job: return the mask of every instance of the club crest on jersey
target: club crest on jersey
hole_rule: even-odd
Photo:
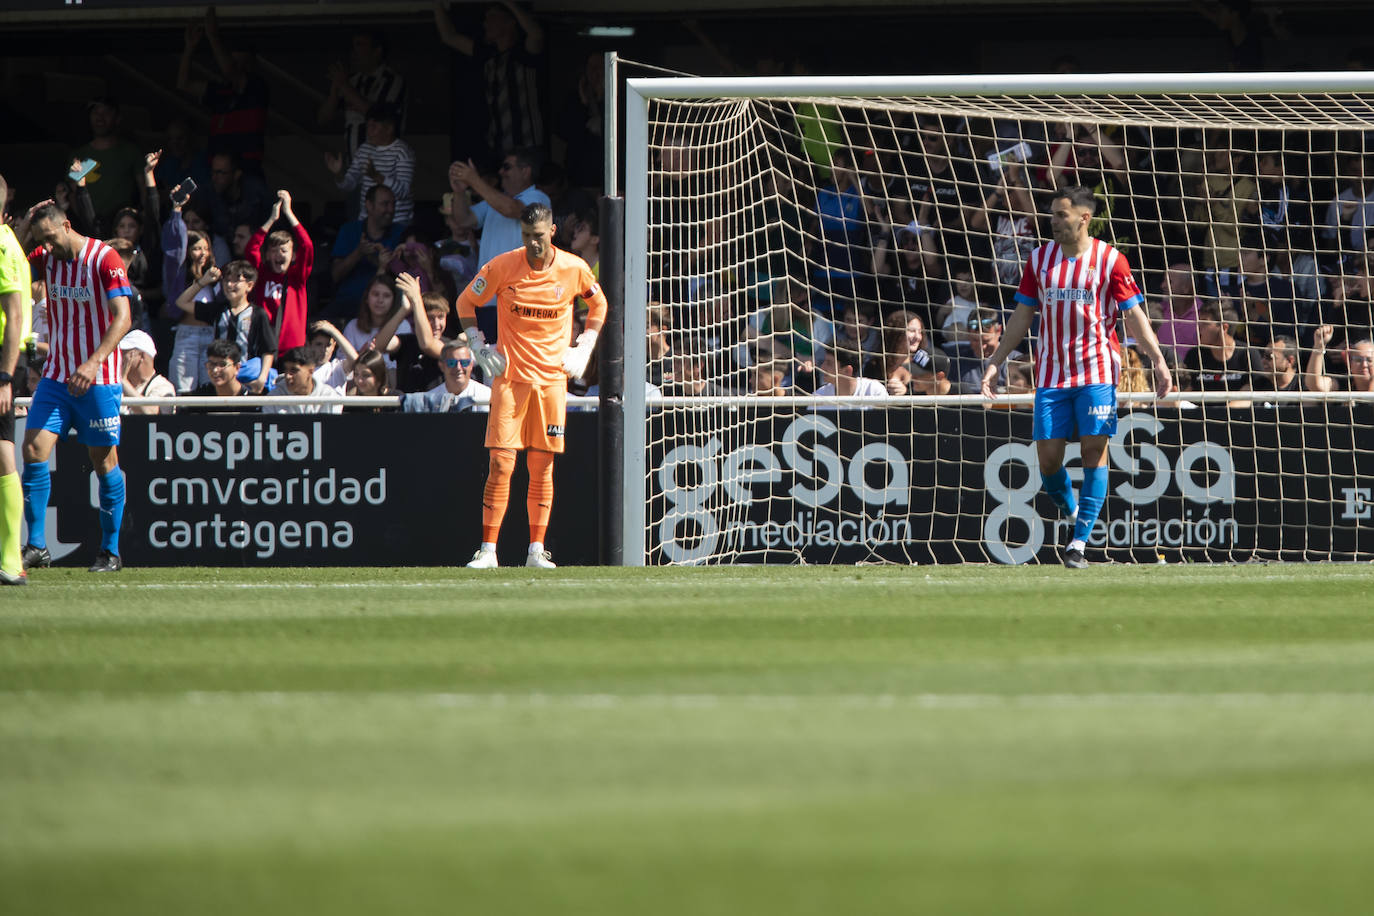
[[[564,287],[560,284],[555,284],[554,291],[557,298],[561,300],[564,296]]]

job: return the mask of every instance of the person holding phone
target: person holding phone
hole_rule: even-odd
[[[91,136],[90,140],[72,152],[72,157],[82,164],[79,174],[72,176],[74,182],[84,178],[93,204],[99,234],[106,235],[112,227],[114,214],[122,207],[137,205],[144,158],[138,147],[120,135],[120,107],[117,100],[108,95],[91,100],[87,106]]]

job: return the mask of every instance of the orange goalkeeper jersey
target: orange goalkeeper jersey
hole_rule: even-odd
[[[457,308],[460,318],[475,318],[475,309],[495,295],[498,313],[498,348],[509,361],[505,374],[510,380],[543,385],[567,381],[560,363],[570,344],[575,298],[584,298],[589,304],[588,326],[599,328],[608,310],[606,300],[588,264],[578,256],[555,248],[552,266],[540,270],[530,266],[523,247],[496,256],[488,262],[458,298]]]

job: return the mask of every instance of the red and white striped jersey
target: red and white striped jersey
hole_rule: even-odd
[[[1125,256],[1108,244],[1093,237],[1086,251],[1076,258],[1065,257],[1059,243],[1051,242],[1036,248],[1028,257],[1015,301],[1039,310],[1039,328],[1035,357],[1038,388],[1063,388],[1099,384],[1117,384],[1120,372],[1120,347],[1116,330],[1119,314],[1144,302]]]
[[[47,286],[46,303],[50,352],[44,366],[43,377],[62,383],[96,352],[113,318],[108,302],[115,297],[132,297],[132,289],[121,257],[114,249],[94,238],[87,238],[80,252],[71,260],[56,259],[40,246],[28,256],[34,275],[43,277]],[[115,347],[102,363],[95,379],[94,384],[121,384],[121,363],[119,347]]]

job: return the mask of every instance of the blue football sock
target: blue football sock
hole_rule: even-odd
[[[1100,514],[1106,498],[1108,485],[1108,466],[1084,468],[1079,510],[1074,532],[1074,539],[1087,541]]]
[[[101,536],[101,549],[115,555],[119,555],[119,535],[125,503],[125,476],[119,467],[115,467],[110,473],[99,477],[99,496]]]
[[[1067,470],[1062,466],[1053,474],[1042,478],[1042,484],[1044,489],[1064,517],[1071,517],[1075,511],[1076,505],[1075,498]]]
[[[39,548],[46,548],[46,517],[51,491],[51,477],[48,462],[24,463],[22,482],[24,505],[23,513],[28,529],[28,543]]]

